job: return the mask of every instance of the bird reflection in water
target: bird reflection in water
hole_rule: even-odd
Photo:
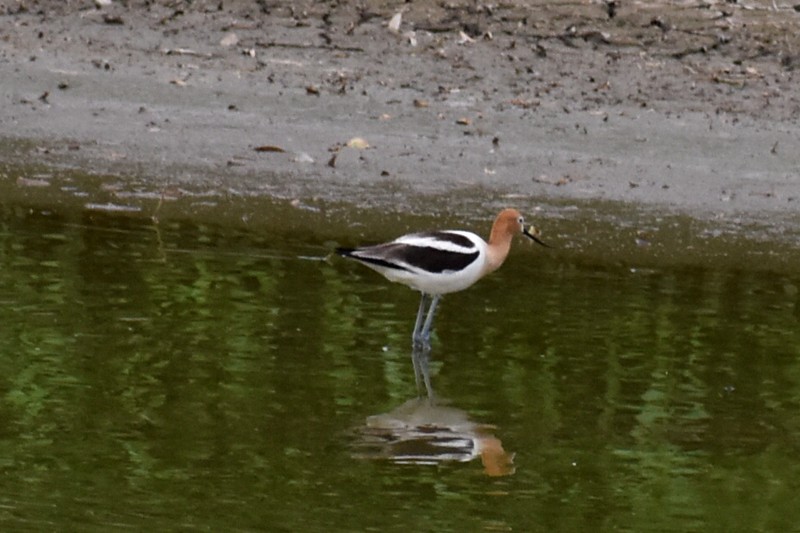
[[[514,473],[513,454],[504,450],[502,443],[493,433],[494,426],[471,421],[465,411],[445,404],[434,396],[428,369],[429,348],[414,349],[412,356],[419,395],[389,412],[368,417],[364,426],[357,428],[357,439],[354,445],[354,457],[362,459],[385,460],[398,464],[434,465],[456,462],[467,462],[480,458],[486,475],[494,477],[507,476]]]

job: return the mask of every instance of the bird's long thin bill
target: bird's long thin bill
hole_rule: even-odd
[[[538,237],[539,231],[535,226],[531,226],[523,229],[523,233],[528,237],[540,245],[547,247],[552,247],[543,241]]]

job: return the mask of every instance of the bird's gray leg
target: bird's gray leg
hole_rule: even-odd
[[[418,396],[422,397],[425,393],[429,399],[433,399],[433,391],[430,379],[429,368],[429,362],[430,346],[420,342],[414,344],[412,350],[412,361],[414,369],[415,381]]]
[[[414,346],[412,356],[415,366],[415,377],[418,396],[422,396],[423,392],[422,385],[424,385],[424,390],[429,400],[434,400],[434,392],[431,383],[429,369],[430,349],[430,345],[421,343]]]
[[[422,385],[421,381],[424,379],[423,374],[423,362],[421,359],[420,353],[421,349],[415,342],[412,346],[412,361],[416,386],[418,395],[422,395]]]
[[[422,396],[423,392],[423,388],[429,399],[433,399],[433,391],[430,379],[429,370],[429,362],[430,346],[427,336],[423,334],[424,330],[424,323],[430,327],[429,320],[426,319],[426,310],[430,314],[428,307],[428,302],[431,298],[428,294],[422,293],[419,307],[412,336],[412,361],[418,395]],[[431,301],[431,307],[435,303]]]
[[[435,313],[436,308],[440,300],[441,296],[439,295],[435,295],[430,305],[420,336],[423,341],[427,345],[429,345],[430,331]]]
[[[426,301],[428,299],[428,295],[423,292],[421,295],[420,303],[415,323],[414,329],[412,335],[412,346],[416,346],[422,340],[420,335],[423,324],[423,319],[425,315],[425,311],[427,306]]]

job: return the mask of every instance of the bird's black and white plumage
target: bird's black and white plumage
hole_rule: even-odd
[[[485,262],[483,258],[487,255],[487,243],[473,233],[464,231],[450,230],[419,233],[405,235],[387,243],[358,248],[339,248],[336,253],[356,260],[377,271],[391,281],[402,283],[429,295],[439,295],[463,290],[477,281],[484,273]]]
[[[442,295],[466,289],[484,276],[499,268],[506,259],[514,235],[521,233],[542,245],[546,246],[538,237],[538,233],[533,227],[526,228],[522,217],[516,209],[505,209],[495,218],[488,243],[472,232],[451,230],[408,234],[386,243],[356,248],[337,248],[337,254],[359,261],[392,281],[401,283],[420,291],[422,294],[412,337],[414,349],[412,355],[418,389],[423,380],[430,396],[432,391],[419,357],[417,348],[428,349],[430,332],[436,308]]]

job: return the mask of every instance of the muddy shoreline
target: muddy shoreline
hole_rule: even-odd
[[[794,249],[800,240],[800,88],[796,69],[800,62],[799,9],[771,2],[654,4],[513,2],[494,4],[419,2],[331,3],[133,1],[98,7],[91,1],[0,0],[0,46],[3,194],[9,202],[104,207],[177,217],[216,212],[204,208],[223,197],[233,220],[256,222],[253,201],[282,202],[316,225],[328,205],[346,206],[370,219],[433,215],[460,221],[483,221],[502,205],[512,204],[547,222],[556,234],[572,232],[571,224],[607,219],[612,240],[614,226],[645,233],[659,232],[665,216],[698,221],[707,236],[722,233]],[[250,207],[237,214],[237,198]],[[679,248],[687,242],[669,238]]]

